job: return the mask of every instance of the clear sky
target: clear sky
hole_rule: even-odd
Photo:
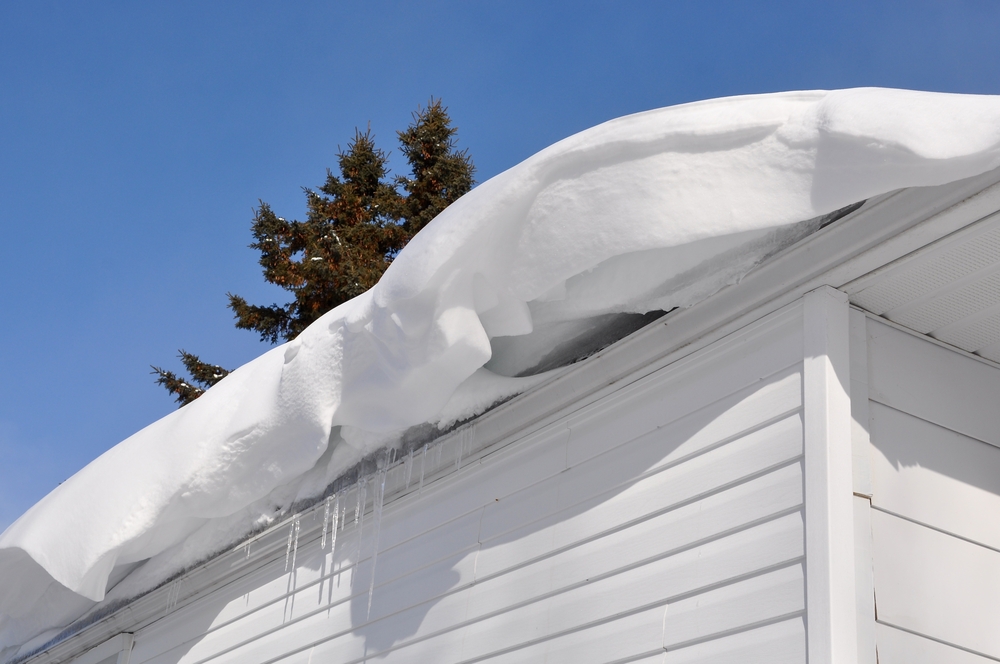
[[[176,406],[150,375],[150,363],[177,369],[178,347],[234,369],[266,349],[253,333],[234,329],[225,293],[235,292],[258,304],[284,300],[283,292],[265,285],[249,243],[252,212],[260,198],[289,219],[304,216],[303,186],[318,186],[357,126],[370,126],[383,149],[395,149],[395,131],[406,127],[412,111],[433,96],[443,98],[483,181],[558,139],[619,115],[706,98],[794,89],[882,86],[971,93],[1000,93],[1000,3],[993,1],[810,2],[723,1],[491,2],[57,2],[11,0],[0,7],[0,529],[93,458]]]

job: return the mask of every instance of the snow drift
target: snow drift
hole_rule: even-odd
[[[136,594],[272,518],[276,507],[319,493],[340,473],[408,427],[424,423],[444,424],[479,412],[497,399],[529,387],[551,350],[599,325],[611,314],[642,313],[692,305],[740,278],[771,254],[817,228],[821,216],[858,201],[902,187],[939,185],[1000,167],[1000,98],[876,89],[857,89],[738,97],[665,108],[613,120],[559,142],[483,184],[448,208],[410,243],[372,290],[330,312],[296,338],[237,370],[194,403],[150,425],[105,453],[39,502],[0,536],[0,650],[74,620],[103,598],[110,584],[129,574],[114,592]]]

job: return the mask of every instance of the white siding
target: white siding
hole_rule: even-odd
[[[664,662],[805,662],[802,490],[802,322],[798,307],[789,309],[633,383],[483,459],[387,506],[381,530],[375,592],[368,617],[368,588],[371,575],[371,514],[360,550],[353,524],[338,536],[336,555],[321,551],[315,538],[301,542],[294,574],[284,573],[284,551],[261,562],[255,570],[167,615],[137,633],[131,663],[363,662],[366,658],[394,662]]]
[[[1000,531],[1000,410],[996,407],[1000,386],[1000,369],[871,319],[867,320],[869,373],[872,505],[871,517],[873,571],[878,625],[876,638],[880,662],[974,662],[1000,658]]]
[[[854,510],[852,502],[852,430],[849,371],[850,367],[849,310],[845,294],[824,286],[803,297],[804,335],[804,362],[803,385],[806,547],[807,567],[807,639],[809,664],[836,664],[854,659],[858,653],[855,579]]]
[[[877,633],[880,661],[889,663],[902,662],[909,664],[989,664],[996,661],[931,639],[882,624],[877,624]]]

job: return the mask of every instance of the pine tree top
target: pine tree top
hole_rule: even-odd
[[[251,248],[259,252],[264,279],[290,292],[292,300],[284,304],[254,305],[237,295],[227,294],[238,328],[256,331],[264,341],[292,340],[321,315],[373,287],[405,244],[450,204],[469,191],[474,184],[474,165],[466,150],[457,150],[457,131],[440,99],[431,98],[426,108],[418,108],[408,129],[396,133],[410,170],[409,176],[389,177],[387,154],[377,147],[371,131],[356,130],[353,139],[337,155],[338,174],[328,170],[325,182],[315,190],[304,188],[307,211],[305,221],[289,221],[275,214],[269,205],[261,200],[253,215]],[[205,364],[196,356],[180,350],[181,361],[192,377],[188,380],[153,366],[158,381],[183,405],[195,399],[229,372],[216,365]]]
[[[229,295],[238,328],[257,331],[263,340],[275,343],[280,339],[291,340],[321,315],[371,288],[388,267],[392,259],[421,228],[474,185],[474,167],[466,151],[456,150],[456,132],[441,101],[432,99],[426,108],[418,109],[409,128],[397,134],[404,155],[411,169],[411,176],[388,179],[387,155],[376,147],[371,131],[357,131],[345,150],[338,152],[339,176],[328,170],[326,181],[318,190],[304,189],[307,201],[307,220],[289,222],[275,214],[264,201],[256,211],[252,231],[256,241],[250,247],[259,251],[265,280],[291,292],[294,301],[283,305],[251,305],[238,295]]]

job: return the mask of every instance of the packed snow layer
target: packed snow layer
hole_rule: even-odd
[[[271,520],[276,510],[322,492],[332,480],[378,446],[393,442],[405,428],[424,423],[446,424],[476,414],[498,399],[528,388],[540,377],[530,377],[552,349],[588,331],[611,314],[648,312],[692,305],[740,278],[769,255],[817,228],[816,218],[863,199],[903,187],[939,185],[1000,167],[1000,98],[857,88],[728,98],[661,109],[617,119],[565,139],[477,187],[442,213],[404,249],[374,289],[328,313],[298,337],[235,371],[197,401],[156,422],[117,445],[53,491],[0,535],[0,650],[70,622],[104,598],[109,585],[128,574],[112,591],[122,598],[148,589],[187,565]]]

